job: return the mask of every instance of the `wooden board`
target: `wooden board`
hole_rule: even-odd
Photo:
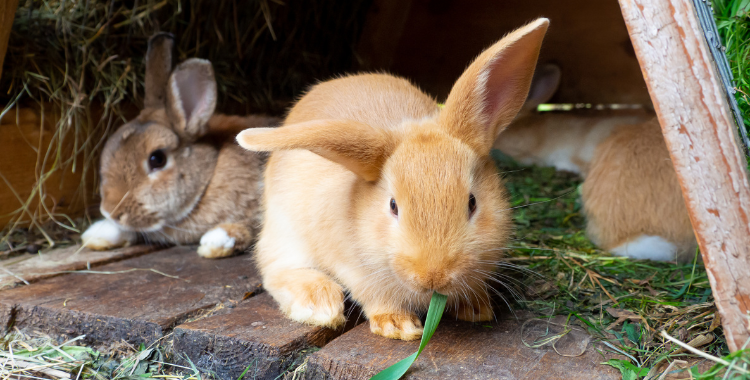
[[[19,209],[31,196],[39,175],[53,168],[54,156],[48,159],[45,165],[42,164],[55,132],[56,117],[53,112],[45,112],[43,123],[41,112],[28,108],[15,108],[6,113],[0,122],[0,169],[0,230],[12,219],[9,214]],[[72,216],[80,215],[87,203],[93,200],[94,178],[95,165],[90,165],[84,180],[83,165],[84,156],[80,154],[77,170],[73,171],[71,166],[63,170],[56,170],[44,183],[44,190],[47,195],[45,203],[50,210]],[[31,220],[30,214],[34,214],[39,207],[39,198],[35,196],[29,206],[28,212],[23,215],[23,220]],[[72,137],[63,138],[64,147],[61,157],[66,158],[70,157],[73,148],[72,144],[64,144],[72,142]],[[87,196],[78,192],[83,183],[88,191]]]
[[[102,274],[70,274],[43,280],[34,284],[0,292],[0,329],[12,324],[21,328],[33,328],[64,339],[85,334],[84,344],[105,345],[123,340],[134,345],[149,344],[162,337],[164,331],[201,312],[211,308],[222,302],[238,301],[259,291],[260,281],[248,255],[219,260],[201,259],[192,247],[176,247],[143,256],[102,266],[96,270]]]
[[[385,29],[372,28],[367,23],[357,55],[365,60],[363,66],[371,70],[386,70],[411,79],[429,93],[444,99],[453,83],[470,62],[484,49],[510,31],[538,17],[548,17],[552,21],[541,51],[540,63],[553,62],[560,66],[563,74],[560,89],[552,101],[578,103],[651,103],[616,0],[537,0],[532,2],[517,0],[498,1],[494,0],[412,0],[394,8],[387,0],[376,2],[375,11],[395,14],[384,23]],[[405,13],[409,13],[405,25],[400,21]],[[387,6],[376,6],[383,3]]]
[[[562,357],[550,348],[534,349],[526,347],[521,340],[520,324],[514,321],[505,321],[477,324],[448,320],[444,318],[429,344],[404,378],[409,379],[549,379],[620,379],[619,370],[598,363],[607,360],[590,347],[590,337],[577,329],[556,346],[563,353],[578,354],[587,346],[584,356]],[[366,322],[334,340],[322,349],[309,357],[305,374],[306,379],[368,379],[379,371],[414,353],[420,345],[418,341],[406,342],[387,339],[373,334],[369,331],[369,326]],[[538,332],[542,326],[534,325],[527,332]],[[551,333],[556,333],[553,325]]]
[[[81,249],[79,245],[53,250],[46,253],[26,254],[6,260],[0,261],[0,290],[23,284],[33,283],[42,279],[56,276],[68,271],[73,271],[96,267],[113,262],[149,253],[157,249],[157,246],[140,245],[105,251],[94,251],[87,248]]]
[[[213,372],[220,379],[235,380],[249,367],[246,378],[259,379],[274,379],[292,365],[301,363],[300,351],[315,346],[321,347],[343,332],[322,328],[303,325],[289,320],[280,312],[276,303],[269,294],[265,293],[244,301],[230,313],[211,317],[178,326],[174,331],[174,350],[178,357],[189,358],[202,373]],[[183,360],[182,365],[189,364]]]
[[[738,144],[737,132],[724,90],[715,68],[692,2],[681,0],[620,0],[621,8],[653,101],[672,160],[680,182],[708,275],[730,350],[738,350],[750,337],[748,314],[750,310],[750,184],[748,180],[746,159]]]
[[[8,45],[10,35],[18,3],[18,0],[3,0],[0,4],[0,78],[2,78],[3,65]]]

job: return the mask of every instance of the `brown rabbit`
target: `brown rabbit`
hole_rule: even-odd
[[[277,129],[257,128],[244,131],[237,137],[241,146],[254,151],[273,151],[266,170],[265,217],[255,256],[266,288],[292,320],[336,328],[344,323],[344,288],[361,305],[373,332],[393,339],[415,340],[423,333],[418,314],[427,310],[433,290],[448,295],[448,310],[462,320],[477,321],[492,319],[488,285],[509,235],[511,222],[507,196],[489,152],[497,135],[512,121],[525,100],[548,21],[541,18],[515,31],[484,51],[457,80],[442,110],[435,101],[406,80],[385,74],[353,75],[317,84],[293,107],[283,127]]]
[[[172,37],[162,32],[150,38],[146,62],[145,95],[144,108],[137,118],[119,128],[106,142],[101,157],[101,211],[106,219],[94,223],[82,236],[85,247],[101,250],[132,243],[141,235],[146,240],[174,244],[190,244],[200,241],[199,255],[209,258],[223,257],[249,246],[260,223],[259,205],[263,186],[262,171],[266,160],[262,155],[245,151],[234,142],[235,134],[244,129],[275,124],[277,119],[260,116],[245,117],[214,115],[217,93],[211,62],[199,59],[189,59],[172,70]]]
[[[594,243],[616,255],[664,261],[684,261],[692,259],[695,252],[696,243],[679,185],[658,122],[652,113],[640,110],[628,111],[598,111],[584,115],[573,113],[538,113],[534,111],[538,105],[548,101],[557,89],[561,72],[555,65],[544,65],[537,70],[526,105],[517,118],[497,140],[493,146],[521,163],[555,167],[560,170],[578,173],[584,178],[582,197],[584,211],[587,217],[587,234]]]

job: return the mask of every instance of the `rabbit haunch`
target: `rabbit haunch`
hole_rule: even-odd
[[[512,121],[525,100],[548,20],[542,18],[515,31],[486,50],[470,65],[455,84],[443,108],[409,82],[386,74],[360,74],[316,84],[292,109],[283,126],[277,129],[260,128],[243,131],[237,138],[241,146],[254,151],[272,151],[265,174],[264,204],[266,212],[256,251],[256,258],[265,286],[288,317],[301,322],[333,327],[344,324],[344,289],[361,305],[374,333],[396,339],[417,339],[423,331],[417,314],[426,311],[433,290],[448,295],[448,311],[463,320],[477,321],[493,318],[490,302],[493,274],[512,226],[507,196],[489,153],[496,136]]]
[[[262,170],[265,158],[244,150],[233,142],[236,133],[243,129],[274,124],[276,119],[262,116],[245,117],[214,115],[216,103],[216,85],[211,64],[205,60],[189,59],[172,70],[171,56],[172,40],[168,34],[157,34],[150,39],[146,62],[146,82],[145,107],[136,118],[118,129],[106,142],[101,157],[101,211],[105,219],[94,224],[83,234],[84,246],[95,249],[107,249],[131,243],[141,237],[148,242],[179,244],[201,243],[197,253],[205,257],[222,257],[249,246],[260,223],[259,207],[262,188]]]
[[[522,112],[497,140],[493,146],[521,163],[548,166],[577,173],[584,177],[582,198],[584,212],[587,218],[587,235],[595,244],[617,255],[641,259],[686,261],[692,259],[695,252],[696,243],[679,185],[658,122],[652,113],[641,111],[600,111],[583,115],[571,113],[539,113],[533,112],[539,104],[547,102],[557,90],[561,72],[555,65],[541,65],[535,75],[529,96]]]

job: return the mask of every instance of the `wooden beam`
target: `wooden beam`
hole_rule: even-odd
[[[4,60],[8,45],[10,34],[18,3],[18,0],[4,0],[0,2],[0,78],[2,78],[2,72]]]
[[[750,305],[750,186],[746,169],[747,162],[738,144],[737,131],[724,90],[713,62],[692,2],[684,0],[619,0],[622,12],[663,131],[682,189],[722,321],[727,342],[731,351],[738,350],[750,337],[748,321]]]

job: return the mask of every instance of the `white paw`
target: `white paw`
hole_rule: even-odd
[[[317,326],[325,326],[333,328],[336,328],[345,323],[343,303],[338,304],[334,306],[321,306],[303,305],[298,302],[294,302],[291,306],[289,314],[289,318],[296,321]]]
[[[205,233],[201,238],[199,247],[197,251],[200,256],[207,258],[214,258],[225,257],[229,255],[233,252],[235,243],[235,238],[230,237],[223,228],[217,227]]]
[[[672,243],[659,236],[642,235],[637,238],[612,249],[609,251],[618,256],[624,256],[639,259],[648,259],[656,261],[670,261],[674,260],[678,248]]]
[[[107,219],[103,219],[94,223],[82,234],[83,246],[95,250],[105,250],[127,245],[135,241],[136,237],[135,233],[129,231],[125,231],[121,229],[113,222]]]

